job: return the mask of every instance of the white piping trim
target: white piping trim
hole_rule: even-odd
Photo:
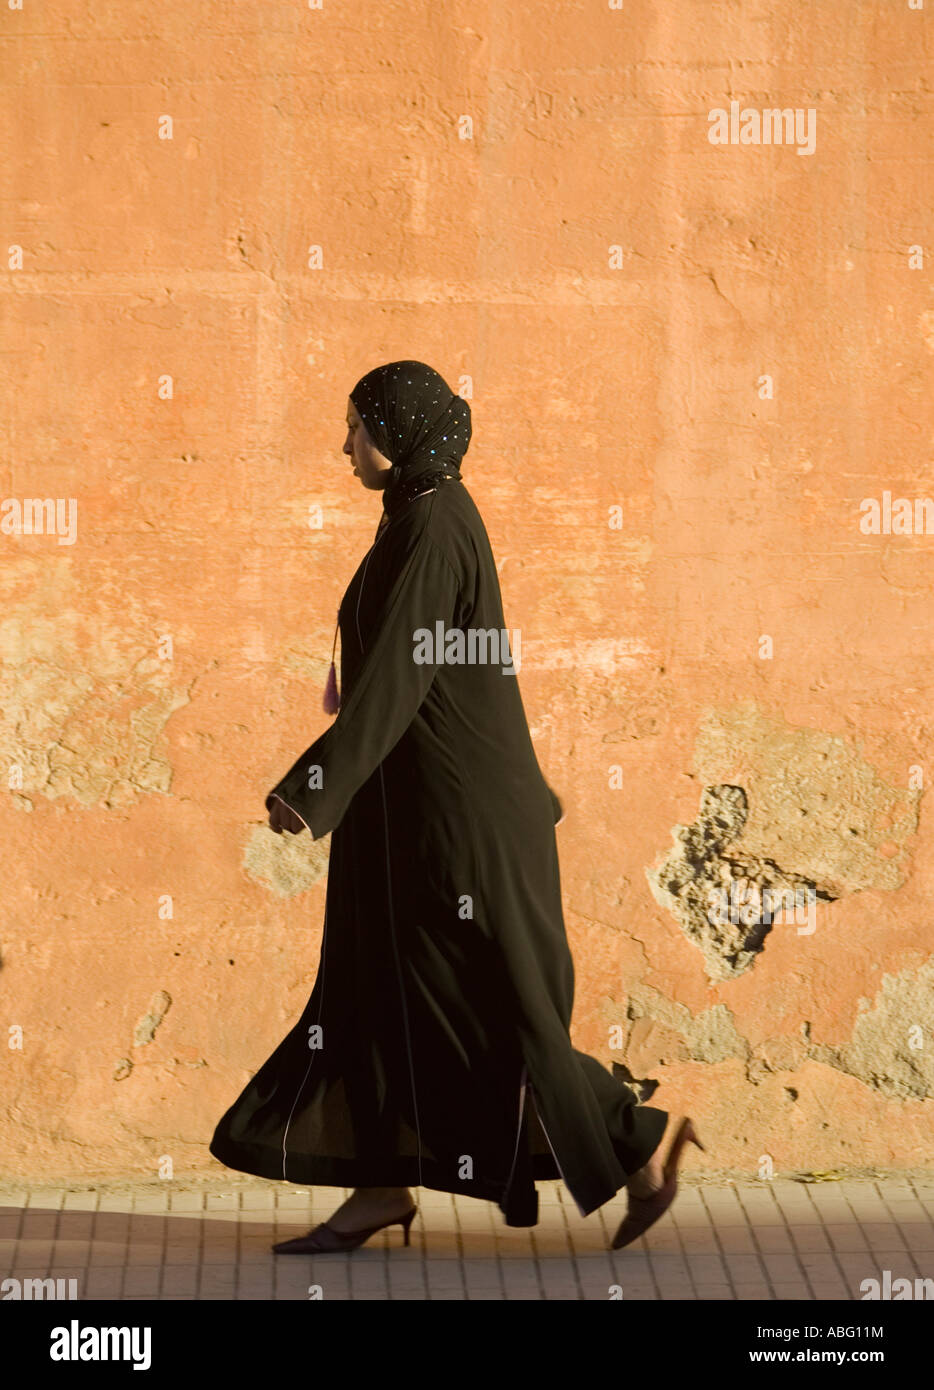
[[[316,1056],[318,1049],[312,1049],[312,1054],[304,1077],[298,1090],[283,1133],[283,1180],[287,1180],[286,1169],[286,1162],[287,1156],[286,1141],[291,1119],[302,1091],[306,1083]],[[319,1026],[323,1007],[325,970],[326,962],[326,926],[327,910],[325,906],[322,945],[321,987],[321,995],[316,1025]]]
[[[296,1094],[283,1134],[283,1180],[288,1180],[286,1173],[287,1151],[286,1140],[292,1117],[313,1065],[317,1049],[314,1049],[305,1074]],[[321,996],[316,1026],[320,1026],[321,1015],[323,1007],[326,958],[326,932],[327,910],[326,905],[323,927],[321,968]],[[358,635],[362,648],[362,639],[359,626],[359,607],[370,556],[384,533],[386,528],[378,535],[367,553],[355,615]],[[301,816],[277,793],[271,794],[298,817],[312,834],[311,829]],[[416,1130],[419,1148],[419,1173],[421,1179],[421,1156],[420,1135],[417,1124],[417,1105],[416,1108]],[[408,1041],[407,1016],[405,1018],[407,1037]],[[384,794],[384,819],[385,817],[385,792]],[[413,1102],[415,1101],[413,1077]],[[387,870],[388,868],[388,844],[387,846]],[[393,943],[395,951],[395,938],[393,934]],[[386,828],[388,839],[388,822]]]
[[[306,829],[311,833],[311,828],[301,815],[288,803],[278,793],[274,792],[269,794],[288,808],[297,818],[301,820]]]
[[[574,1201],[582,1217],[586,1217],[587,1213],[577,1199],[561,1168],[559,1160],[546,1130],[540,1106],[535,1104],[536,1115],[540,1124],[564,1184]],[[529,1088],[532,1092],[534,1101],[534,1088],[529,1082]]]
[[[392,897],[391,862],[388,829],[388,811],[382,762],[379,769],[384,818],[384,846],[386,859],[388,916],[401,1003],[411,1084],[416,1135],[419,1178],[418,1186],[424,1186],[422,1179],[422,1163],[420,1129],[418,1117],[417,1100],[406,1000],[396,939]],[[359,622],[359,613],[370,556],[379,540],[379,535],[366,558],[355,611],[355,624],[362,653],[363,645]]]
[[[524,1064],[520,1078],[520,1092],[519,1115],[514,1155],[504,1191],[508,1192],[511,1185],[519,1150],[526,1095],[526,1085],[527,1069]]]

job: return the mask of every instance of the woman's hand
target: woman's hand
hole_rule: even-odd
[[[281,834],[284,829],[295,835],[305,828],[305,824],[277,795],[270,798],[269,817],[269,826],[276,834]]]

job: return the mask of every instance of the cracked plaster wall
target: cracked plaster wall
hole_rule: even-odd
[[[6,903],[0,933],[3,1059],[0,1172],[32,1176],[217,1170],[205,1147],[217,1119],[302,1012],[321,950],[327,847],[267,831],[263,795],[327,723],[320,706],[338,600],[374,535],[377,513],[340,458],[347,389],[378,360],[417,355],[471,394],[475,431],[464,472],[493,540],[509,627],[522,630],[522,692],[541,764],[568,813],[556,835],[576,987],[573,1039],[665,1108],[691,1110],[708,1148],[689,1162],[754,1172],[763,1151],[781,1168],[930,1162],[933,848],[924,809],[934,731],[930,714],[932,537],[861,534],[860,497],[929,494],[934,302],[929,269],[908,269],[923,152],[913,143],[930,99],[922,74],[931,14],[869,0],[844,24],[833,6],[748,8],[680,0],[579,13],[480,7],[465,30],[450,7],[381,6],[379,29],[338,5],[259,27],[236,7],[169,7],[154,38],[135,7],[76,5],[30,29],[30,7],[7,16],[4,43],[29,76],[9,110],[10,135],[28,155],[9,169],[7,239],[23,246],[23,270],[5,272],[3,496],[78,499],[76,544],[41,535],[0,538],[0,749],[9,772],[2,816]],[[814,935],[777,925],[760,939],[705,931],[694,890],[713,874],[819,887]],[[817,107],[817,151],[709,147],[705,112],[732,99]],[[308,244],[322,245],[322,270],[308,269]],[[169,103],[174,140],[155,134]]]

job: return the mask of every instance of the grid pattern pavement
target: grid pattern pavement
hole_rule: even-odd
[[[863,1279],[910,1279],[915,1297],[934,1299],[934,1171],[806,1183],[785,1176],[766,1181],[692,1174],[682,1176],[675,1205],[643,1238],[623,1251],[612,1251],[608,1245],[625,1210],[626,1193],[583,1219],[561,1182],[539,1182],[540,1221],[534,1228],[507,1228],[494,1204],[423,1189],[412,1189],[419,1208],[405,1249],[400,1225],[380,1232],[354,1253],[311,1256],[273,1255],[271,1244],[302,1233],[328,1216],[348,1193],[334,1188],[304,1188],[250,1178],[127,1182],[85,1180],[62,1186],[0,1185],[0,1278],[74,1280],[77,1299],[264,1300],[323,1298],[354,1300],[588,1300],[618,1297],[636,1300],[860,1300]]]

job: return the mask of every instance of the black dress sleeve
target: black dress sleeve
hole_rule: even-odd
[[[427,534],[423,533],[394,581],[348,697],[331,726],[302,755],[266,798],[267,809],[276,796],[302,820],[317,840],[338,826],[352,799],[410,726],[434,679],[440,662],[415,662],[416,630],[428,628],[434,637],[436,622],[440,621],[446,630],[455,625],[460,585],[450,561]]]

